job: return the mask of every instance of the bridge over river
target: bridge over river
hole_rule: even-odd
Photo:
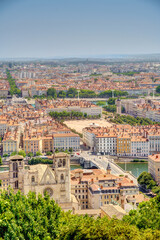
[[[128,172],[124,170],[113,161],[115,160],[107,158],[107,156],[103,155],[94,155],[89,152],[81,152],[79,156],[80,160],[80,164],[84,166],[84,168],[93,168],[95,167],[101,169],[106,169],[108,165],[108,163],[110,163],[111,169],[111,173],[115,175],[123,175],[128,176],[129,179],[133,180],[133,181],[137,186],[137,178],[130,172]]]

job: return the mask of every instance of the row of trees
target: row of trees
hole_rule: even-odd
[[[147,202],[141,203],[137,212],[136,210],[132,211],[121,220],[113,219],[110,220],[105,217],[95,219],[86,215],[82,216],[74,215],[69,212],[63,212],[57,204],[47,196],[47,192],[43,198],[39,193],[38,197],[34,192],[25,196],[18,191],[15,195],[11,191],[8,193],[4,191],[0,196],[0,239],[7,239],[5,240],[14,239],[29,240],[33,239],[38,240],[49,240],[53,239],[58,240],[68,240],[72,239],[77,240],[87,240],[91,239],[98,240],[147,240],[156,240],[160,239],[160,196]]]
[[[154,122],[151,120],[147,118],[137,117],[136,118],[128,115],[126,116],[127,115],[122,115],[116,114],[116,115],[113,120],[112,118],[110,121],[117,124],[128,124],[132,126],[139,125],[153,125],[158,123]]]
[[[69,88],[69,90],[68,91],[64,91],[62,90],[58,92],[53,88],[49,88],[47,92],[47,98],[48,97],[51,97],[55,99],[58,97],[59,98],[76,98],[78,97],[78,93],[77,89],[73,88]],[[97,95],[94,91],[90,90],[81,89],[79,92],[79,97],[82,98],[111,98],[112,96],[112,90],[108,90],[101,92],[98,94]],[[124,97],[128,96],[128,92],[126,91],[114,90],[114,96],[117,97]],[[125,75],[129,74],[127,75],[133,76],[131,75],[135,73],[133,72],[130,72],[126,73],[121,73],[121,74]],[[157,86],[156,91],[156,93],[160,94],[160,86]],[[33,96],[35,97],[44,98],[46,97],[45,95],[40,95],[42,96]],[[9,74],[7,75],[9,80],[11,78],[12,78],[10,74],[8,71]],[[18,90],[20,94],[20,90],[18,88]],[[12,81],[14,80],[15,81],[13,78]]]
[[[65,111],[59,112],[56,111],[54,112],[55,111],[49,113],[49,114],[52,118],[60,120],[69,119],[85,119],[90,118],[88,119],[100,118],[100,114],[99,116],[95,115],[96,116],[87,115],[87,113],[85,113],[74,111],[69,112]]]
[[[39,157],[37,158],[33,158],[30,160],[28,160],[28,164],[30,165],[41,164],[39,163],[44,164],[53,164],[53,160],[45,159],[43,159]]]
[[[64,91],[62,90],[58,92],[53,88],[49,88],[47,91],[47,97],[51,97],[55,99],[58,97],[59,98],[77,98],[78,96],[78,90],[74,88],[69,88],[69,90],[68,91]],[[96,98],[100,97],[101,98],[105,98],[112,97],[112,91],[110,90],[104,91],[98,94],[97,95],[94,91],[90,90],[81,89],[80,91],[79,89],[79,97],[82,98]],[[115,90],[114,92],[114,96],[116,97],[127,96],[128,94],[127,92],[123,91]]]
[[[10,87],[10,94],[12,95],[16,94],[15,95],[21,96],[21,90],[17,88],[15,81],[15,79],[13,79],[8,69],[6,70],[7,78],[8,83],[9,81]]]
[[[114,74],[120,75],[133,76],[135,74],[139,74],[141,72],[136,71],[138,72],[134,71],[130,71],[126,72],[118,73],[114,72]]]

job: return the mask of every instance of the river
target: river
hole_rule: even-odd
[[[144,171],[148,172],[148,162],[143,163],[139,162],[128,162],[130,163],[126,163],[126,171],[131,171],[134,176],[137,177]],[[115,163],[118,165],[123,169],[125,170],[125,163]]]

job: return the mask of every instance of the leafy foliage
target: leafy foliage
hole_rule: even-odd
[[[141,72],[129,71],[128,72],[116,73],[114,74],[120,75],[133,76],[135,74],[139,74]]]
[[[50,112],[49,114],[52,118],[60,120],[63,119],[63,120],[66,119],[77,119],[92,118],[98,118],[101,116],[94,115],[96,116],[92,116],[88,115],[85,113],[73,111],[69,112],[65,111],[60,112],[54,111],[55,112]]]
[[[97,240],[156,240],[160,239],[160,216],[159,212],[160,208],[159,199],[153,199],[149,202],[141,204],[138,211],[131,211],[129,215],[124,217],[122,221],[115,219],[108,220],[106,217],[94,219],[86,215],[82,216],[74,215],[69,212],[63,212],[54,201],[50,199],[47,194],[43,197],[39,194],[37,197],[35,193],[29,193],[27,197],[19,192],[16,194],[11,193],[13,192],[8,193],[4,191],[0,196],[0,239],[11,240],[49,240],[53,239],[58,240],[88,240],[92,239]]]
[[[156,92],[159,93],[160,93],[160,84],[158,87],[157,85]]]
[[[26,157],[26,154],[24,150],[20,150],[18,153],[18,155],[23,155],[21,156]]]
[[[43,154],[39,151],[37,151],[36,154],[36,156],[41,156]]]
[[[49,88],[47,91],[47,96],[50,96],[56,99],[57,98],[57,94],[55,89],[53,88]]]
[[[150,173],[144,172],[142,172],[138,178],[138,183],[142,186],[147,189],[151,189],[153,193],[158,194],[160,194],[160,186],[157,186],[157,184],[154,180]]]
[[[116,112],[116,106],[114,105],[107,105],[109,106],[105,106],[104,109],[109,112],[114,112],[112,113]]]
[[[104,91],[98,94],[98,97],[104,98],[103,97],[105,98],[112,97],[112,91],[110,90],[106,90],[108,91]],[[116,97],[127,96],[128,94],[128,92],[124,91],[114,90],[114,96]]]
[[[39,157],[37,158],[33,158],[30,160],[28,162],[29,165],[32,165],[41,164],[39,163],[44,164],[53,164],[53,160],[45,159],[43,159]]]
[[[116,98],[108,98],[110,99],[106,102],[110,105],[115,105],[115,102]]]
[[[21,96],[21,90],[17,88],[15,81],[15,79],[13,79],[8,69],[6,69],[7,79],[8,83],[9,81],[10,87],[10,94],[12,95],[17,94],[15,95]]]
[[[147,118],[137,117],[136,118],[128,115],[129,116],[123,115],[121,115],[117,114],[114,119],[110,120],[114,123],[121,124],[128,124],[132,126],[137,125],[153,125],[158,123],[154,122],[151,120]]]

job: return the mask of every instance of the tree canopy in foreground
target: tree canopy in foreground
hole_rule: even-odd
[[[160,204],[159,197],[146,203],[142,203],[138,211],[131,211],[130,215],[124,217],[122,221],[115,219],[108,220],[107,217],[94,219],[88,216],[82,216],[74,215],[69,212],[63,212],[57,204],[46,195],[43,198],[40,194],[36,197],[35,193],[29,193],[27,197],[19,192],[16,195],[11,192],[8,194],[5,190],[0,196],[0,239],[11,240],[22,240],[26,239],[35,240],[49,240],[54,239],[59,240],[73,240],[71,239],[80,240],[90,239],[101,240],[143,240],[160,239]]]

